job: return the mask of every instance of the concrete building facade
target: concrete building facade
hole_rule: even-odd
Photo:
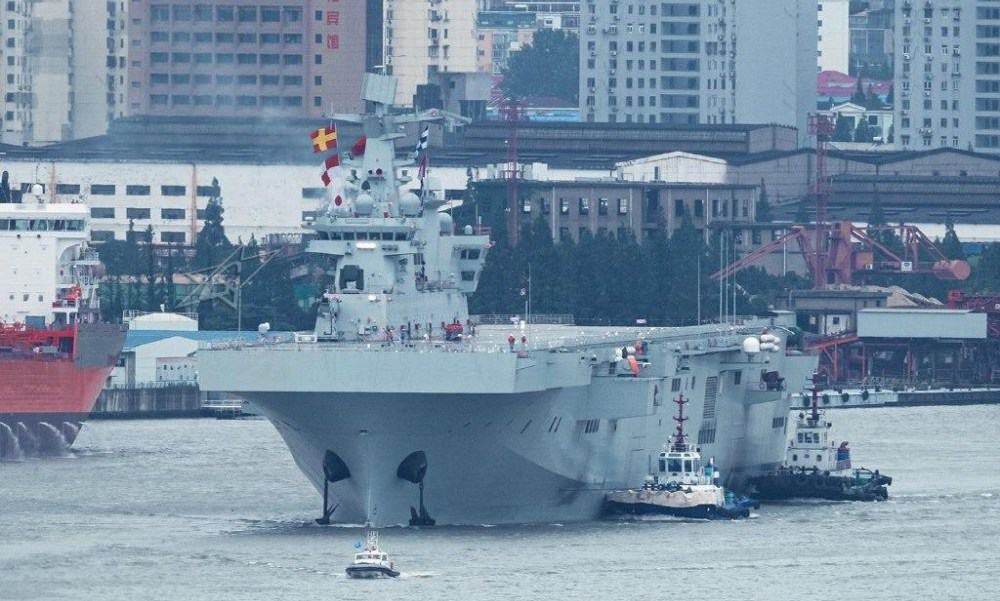
[[[128,106],[129,115],[192,115],[223,116],[268,114],[278,116],[321,116],[332,110],[346,112],[360,109],[360,87],[363,74],[378,54],[368,48],[372,42],[368,34],[370,2],[331,2],[324,0],[284,0],[280,5],[256,0],[228,0],[224,3],[192,0],[176,0],[172,2],[131,2],[129,21]]]
[[[682,124],[713,123],[775,123],[798,127],[804,143],[808,114],[816,105],[817,8],[815,3],[775,0],[729,3],[707,0],[680,2],[601,2],[586,0],[581,6],[580,94],[582,118],[588,121],[631,122]]]
[[[850,35],[850,19],[849,0],[821,0],[818,4],[818,71],[837,71],[843,73],[849,73]]]
[[[39,145],[100,135],[106,132],[110,121],[125,114],[125,76],[127,49],[125,31],[129,2],[86,2],[78,0],[15,0],[0,3],[0,21],[6,29],[0,66],[0,87],[4,99],[0,140],[9,144]]]
[[[895,4],[895,20],[897,52],[895,57],[896,137],[900,148],[924,149],[945,146],[994,153],[1000,152],[1000,4],[991,0],[942,0],[923,2],[900,0]]]
[[[398,78],[396,105],[411,106],[418,87],[432,81],[436,73],[474,73],[477,67],[476,0],[384,0],[384,60],[386,72]]]
[[[536,26],[536,14],[525,11],[482,11],[478,14],[477,29],[477,70],[496,75],[502,74],[508,66],[511,53],[519,50],[532,42]]]
[[[850,72],[878,79],[892,79],[895,49],[894,38],[894,0],[872,0],[866,9],[850,15]]]

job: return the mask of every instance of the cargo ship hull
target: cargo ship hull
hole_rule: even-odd
[[[75,352],[66,355],[35,353],[31,355],[13,352],[0,353],[0,459],[16,459],[28,456],[65,453],[73,443],[91,411],[116,361],[124,341],[125,330],[122,326],[110,324],[81,324],[75,334]]]

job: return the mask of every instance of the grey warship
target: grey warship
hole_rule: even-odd
[[[552,325],[468,326],[467,297],[475,291],[490,245],[489,237],[467,227],[455,228],[444,201],[422,185],[419,194],[406,189],[412,158],[398,159],[395,144],[400,123],[444,120],[440,111],[396,116],[389,110],[395,81],[388,76],[368,75],[362,94],[373,112],[361,115],[333,115],[334,120],[361,123],[368,141],[363,156],[344,159],[345,178],[330,191],[327,211],[305,226],[316,233],[307,250],[327,262],[334,283],[323,295],[313,332],[297,334],[293,340],[202,349],[199,353],[201,389],[235,394],[248,400],[275,425],[304,474],[324,496],[323,520],[379,526],[403,524],[488,524],[596,520],[608,491],[640,485],[651,469],[672,426],[670,400],[682,393],[688,400],[700,452],[727,467],[727,487],[783,464],[790,393],[783,382],[801,382],[815,368],[817,358],[784,348],[791,316],[780,315],[756,321],[671,328]]]

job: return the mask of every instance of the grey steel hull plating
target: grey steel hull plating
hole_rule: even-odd
[[[350,477],[330,485],[330,503],[338,506],[331,519],[345,523],[406,524],[418,502],[418,486],[397,476],[398,465],[411,453],[422,450],[426,454],[425,507],[438,524],[483,524],[578,521],[598,518],[607,491],[640,485],[673,430],[676,407],[671,401],[681,393],[686,397],[687,430],[706,458],[714,457],[727,486],[738,486],[749,476],[769,471],[782,464],[786,442],[785,421],[792,391],[762,391],[758,380],[761,370],[780,369],[787,382],[802,382],[815,365],[815,357],[775,355],[768,359],[745,357],[735,345],[718,342],[718,350],[695,346],[689,356],[667,341],[651,345],[648,365],[637,378],[602,359],[609,348],[602,345],[571,351],[537,351],[532,353],[421,351],[309,345],[293,348],[253,348],[200,351],[202,389],[231,391],[251,401],[275,425],[302,471],[320,492],[324,488],[323,460],[327,450],[337,454],[350,471]]]

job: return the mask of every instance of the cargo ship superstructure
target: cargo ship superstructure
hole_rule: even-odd
[[[29,186],[23,193],[8,190],[6,172],[0,200],[0,270],[0,459],[16,459],[31,455],[65,452],[75,439],[116,362],[126,336],[124,326],[99,322],[95,280],[100,265],[97,254],[89,245],[89,213],[83,203],[50,203],[40,185]]]
[[[700,452],[727,466],[727,485],[776,467],[783,462],[790,394],[784,382],[801,382],[815,367],[817,358],[785,349],[785,315],[753,322],[669,328],[548,325],[470,326],[467,306],[492,243],[469,225],[456,230],[442,200],[422,185],[419,194],[405,189],[413,161],[396,159],[395,142],[400,122],[442,119],[438,112],[399,116],[390,114],[392,78],[368,75],[364,89],[373,114],[335,116],[336,120],[362,123],[367,140],[364,155],[345,160],[346,178],[333,187],[327,212],[306,226],[316,233],[307,250],[324,259],[333,281],[319,305],[315,330],[289,340],[199,350],[200,384],[205,391],[231,392],[250,400],[276,426],[300,468],[325,497],[323,517],[346,523],[395,524],[481,524],[584,520],[598,518],[606,492],[643,483],[672,427],[670,400],[679,394],[687,396]]]

